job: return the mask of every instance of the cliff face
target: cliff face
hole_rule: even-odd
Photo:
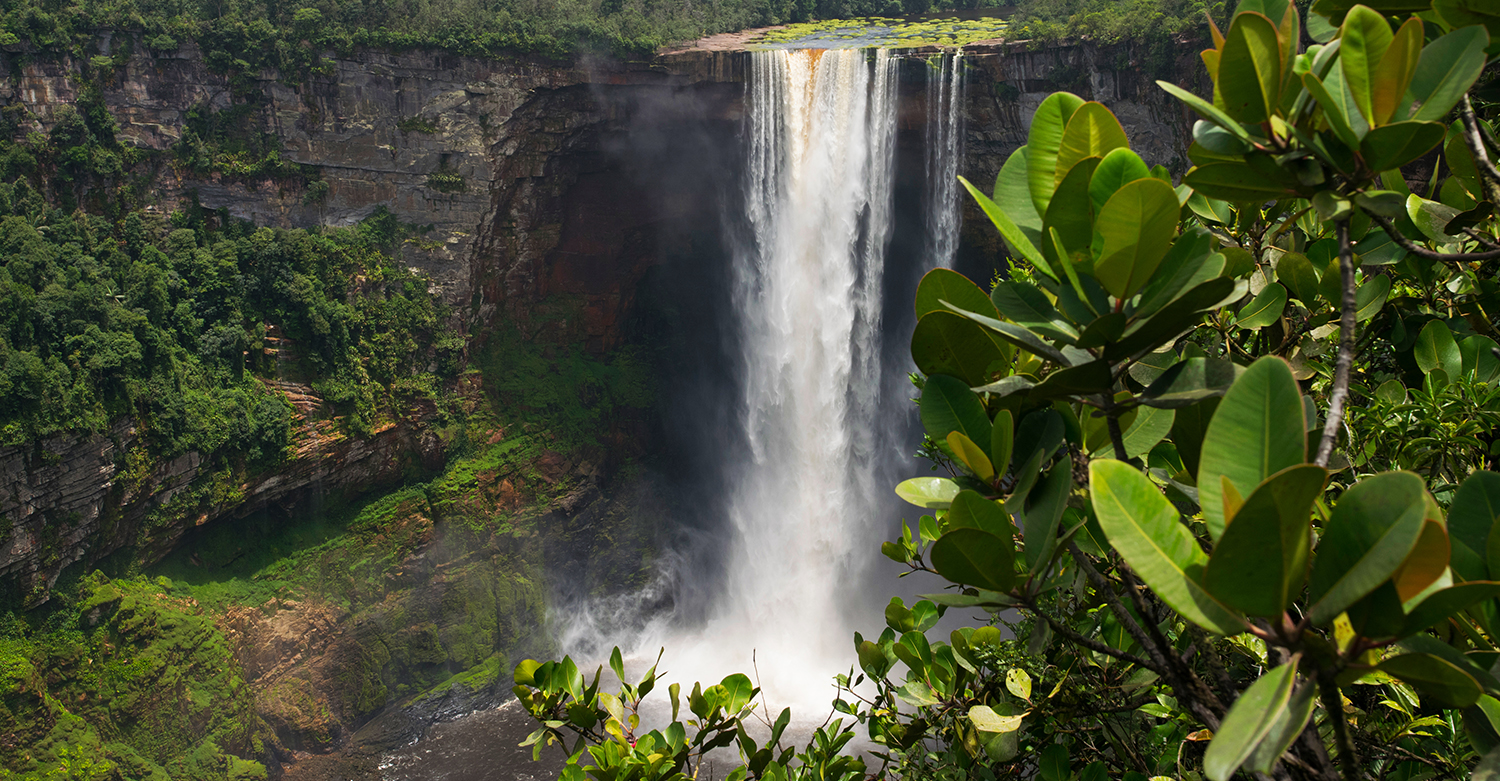
[[[735,149],[748,56],[742,51],[697,48],[668,53],[651,63],[579,62],[570,66],[454,56],[439,52],[361,52],[333,59],[327,72],[290,85],[278,73],[261,73],[250,90],[210,71],[201,53],[190,43],[167,55],[134,44],[124,64],[95,79],[126,143],[166,153],[181,139],[188,110],[223,112],[250,100],[248,119],[280,144],[284,159],[315,168],[328,190],[320,199],[280,180],[196,175],[177,164],[164,164],[150,194],[165,211],[194,196],[202,205],[262,224],[296,227],[352,224],[384,206],[404,222],[429,228],[402,248],[408,264],[428,274],[475,346],[503,323],[522,338],[603,351],[622,343],[641,279],[662,256],[666,224],[716,227],[722,220],[715,183],[695,182],[674,146],[689,135],[705,146]],[[440,461],[442,448],[418,414],[363,441],[350,441],[315,423],[316,399],[300,388],[307,420],[296,460],[273,472],[250,477],[202,475],[198,457],[188,454],[145,475],[121,476],[136,432],[123,420],[106,436],[67,438],[0,450],[0,578],[19,578],[38,596],[70,562],[94,560],[124,545],[139,544],[149,561],[166,552],[186,528],[270,503],[293,503],[316,483],[320,490],[355,491],[397,476],[406,463]],[[1197,70],[1191,51],[1150,68],[1129,48],[1081,45],[1032,50],[1022,45],[979,45],[968,50],[963,175],[985,188],[1013,149],[1024,143],[1030,114],[1043,97],[1060,88],[1109,104],[1146,160],[1182,166],[1191,120],[1151,82],[1158,77],[1176,81]],[[25,106],[33,129],[46,129],[80,95],[82,66],[74,61],[0,52],[0,100]],[[923,145],[925,52],[913,51],[902,70],[901,147],[915,153]],[[1000,249],[997,235],[975,207],[967,205],[962,255],[984,262]],[[121,45],[117,36],[105,32],[100,50]],[[640,151],[646,137],[659,148],[653,157]]]

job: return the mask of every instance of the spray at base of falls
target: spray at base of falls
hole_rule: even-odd
[[[569,609],[560,643],[565,652],[601,659],[614,642],[633,649],[640,671],[665,647],[662,665],[672,681],[713,683],[732,672],[749,672],[764,689],[772,713],[789,704],[798,715],[822,717],[834,695],[832,678],[852,665],[854,631],[879,632],[881,606],[860,594],[890,519],[893,477],[912,446],[899,420],[914,418],[904,345],[882,345],[882,302],[889,283],[903,291],[913,280],[887,278],[887,252],[894,223],[898,59],[885,50],[784,50],[752,51],[746,88],[744,201],[730,234],[742,236],[733,254],[734,323],[741,396],[722,402],[738,406],[738,435],[722,454],[731,483],[722,509],[732,537],[720,572],[694,572],[692,557],[676,557],[637,602],[623,597]],[[961,57],[945,55],[929,89],[924,230],[920,269],[952,265],[959,216],[956,191],[962,94]],[[686,622],[679,616],[642,616],[636,604],[658,600],[663,593],[702,586],[704,580],[717,583],[705,620]],[[889,326],[903,326],[910,308],[891,314]],[[897,277],[913,272],[907,259]]]

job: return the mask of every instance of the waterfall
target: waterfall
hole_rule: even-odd
[[[883,50],[778,50],[753,52],[747,89],[745,215],[749,236],[735,252],[736,322],[743,348],[742,433],[748,452],[726,455],[735,482],[726,506],[734,534],[723,590],[697,648],[685,648],[672,660],[676,673],[691,667],[705,679],[750,666],[752,650],[765,689],[780,704],[799,702],[825,710],[832,695],[831,675],[847,668],[855,624],[848,604],[880,529],[873,498],[890,492],[876,477],[882,378],[880,339],[882,274],[891,229],[896,95],[896,60]]]
[[[957,178],[962,157],[964,83],[962,49],[942,54],[937,62],[930,65],[927,72],[925,141],[926,197],[924,259],[928,267],[951,267],[957,249],[961,214]]]

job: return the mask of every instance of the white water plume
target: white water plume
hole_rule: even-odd
[[[834,673],[847,668],[854,625],[849,605],[876,528],[872,492],[888,490],[874,484],[876,414],[882,386],[879,343],[882,270],[891,227],[897,62],[883,50],[780,50],[752,52],[748,95],[745,209],[754,240],[735,254],[737,316],[743,347],[743,425],[750,452],[730,461],[738,466],[728,512],[735,534],[724,588],[707,625],[692,639],[668,645],[669,664],[680,679],[715,679],[734,670],[750,670],[753,652],[762,684],[774,705],[794,703],[826,709]]]
[[[951,267],[957,250],[961,217],[957,177],[962,156],[964,83],[963,54],[960,49],[942,55],[938,62],[928,67],[926,96],[926,181],[925,242],[923,258],[927,267]]]

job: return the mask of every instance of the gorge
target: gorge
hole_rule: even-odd
[[[400,244],[402,262],[428,276],[469,366],[496,368],[458,375],[443,405],[419,400],[363,437],[338,428],[284,341],[265,380],[296,407],[296,455],[271,469],[216,471],[197,453],[132,468],[138,426],[123,418],[109,431],[1,448],[0,574],[27,611],[48,611],[52,589],[71,582],[96,623],[169,607],[227,645],[219,657],[241,670],[233,688],[248,739],[223,751],[294,775],[341,762],[371,773],[372,756],[410,741],[434,721],[499,701],[515,659],[624,632],[645,646],[694,625],[711,647],[838,657],[865,615],[810,598],[840,584],[880,582],[863,553],[894,519],[885,469],[901,462],[913,441],[902,428],[910,292],[923,269],[950,264],[983,278],[992,273],[998,242],[951,186],[954,173],[987,184],[1027,132],[1021,119],[1057,88],[1109,101],[1148,161],[1182,161],[1188,121],[1150,79],[1188,80],[1187,57],[1151,63],[1127,47],[972,45],[959,54],[687,48],[645,63],[496,61],[431,52],[359,51],[298,82],[264,72],[249,91],[210,71],[192,44],[163,55],[103,33],[100,51],[121,55],[106,75],[84,63],[8,50],[3,98],[29,112],[22,127],[49,130],[92,80],[127,144],[164,153],[180,141],[190,111],[235,111],[273,138],[285,158],[317,177],[199,175],[162,157],[154,166],[149,206],[164,213],[189,204],[267,226],[353,225],[384,207],[401,222],[425,227]],[[546,404],[507,418],[519,367],[586,367],[565,406],[594,404],[599,413],[554,436]],[[240,603],[211,589],[272,564],[282,548],[302,551],[294,566],[339,572]],[[33,677],[5,694],[12,732],[35,747],[57,739],[59,719]],[[824,625],[827,636],[774,642],[766,627]],[[176,749],[131,734],[125,714],[103,742]],[[587,606],[596,623],[570,640],[567,606]],[[781,683],[790,692],[827,682],[827,669]],[[96,567],[131,583],[117,587],[85,577]],[[746,662],[713,658],[704,677]],[[338,528],[316,529],[320,515],[351,518]],[[205,730],[188,717],[163,729]],[[352,529],[365,547],[340,552]]]

